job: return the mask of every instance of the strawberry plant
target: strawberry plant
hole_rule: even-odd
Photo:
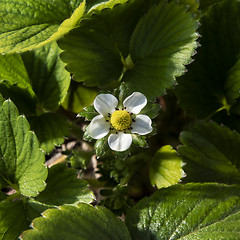
[[[5,240],[76,240],[109,239],[113,240],[182,239],[187,240],[208,239],[215,240],[224,239],[229,240],[240,239],[240,61],[240,2],[236,0],[168,0],[42,0],[1,0],[0,5],[0,198],[0,239]]]

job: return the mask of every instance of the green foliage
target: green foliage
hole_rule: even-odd
[[[97,91],[91,88],[88,88],[78,84],[77,82],[72,81],[71,84],[70,89],[69,87],[68,93],[63,103],[62,104],[63,108],[64,108],[69,111],[76,113],[78,113],[84,109],[85,107],[90,105],[93,101],[97,94]]]
[[[141,136],[136,134],[132,134],[132,140],[134,145],[142,147],[148,147],[148,145],[146,141],[146,137],[145,136]]]
[[[63,100],[67,93],[69,87],[70,81],[70,75],[64,68],[64,63],[60,60],[59,55],[61,51],[58,47],[56,42],[46,45],[33,51],[22,54],[22,58],[25,66],[27,70],[29,78],[31,79],[32,88],[38,99],[38,108],[42,111],[47,110],[56,111],[60,104]]]
[[[150,102],[148,102],[146,106],[142,109],[141,114],[144,114],[148,116],[152,119],[156,118],[159,114],[160,110],[160,106],[158,104]]]
[[[189,62],[194,49],[197,46],[195,41],[197,37],[196,30],[197,24],[189,12],[188,14],[183,6],[178,6],[174,3],[166,3],[160,2],[157,7],[153,7],[146,5],[144,1],[133,1],[125,3],[119,4],[110,9],[108,8],[89,16],[89,18],[83,20],[79,26],[58,42],[60,47],[65,51],[61,55],[61,59],[67,63],[66,69],[74,74],[76,81],[84,81],[86,85],[105,87],[109,85],[116,86],[118,80],[125,81],[132,92],[139,91],[143,93],[150,99],[164,93],[165,89],[171,87],[174,82],[175,76],[180,76],[184,71],[184,65]],[[152,17],[157,20],[152,21]],[[148,79],[148,85],[145,84]],[[147,33],[146,37],[143,33]],[[141,87],[145,85],[145,89]]]
[[[69,161],[70,163],[73,168],[78,169],[86,170],[90,163],[92,155],[93,155],[93,151],[87,151],[73,150],[71,156],[70,154]]]
[[[178,183],[183,176],[184,178],[184,172],[182,168],[183,163],[181,159],[177,154],[175,150],[174,150],[171,146],[167,145],[162,147],[156,152],[151,162],[149,175],[150,179],[152,185],[156,185],[158,189],[165,187],[169,187],[170,186]]]
[[[96,116],[99,114],[95,109],[94,106],[87,106],[89,107],[85,107],[78,115],[78,117],[83,117],[86,119],[84,120],[90,121]]]
[[[200,40],[201,47],[199,49],[194,63],[190,65],[188,73],[178,80],[177,95],[183,108],[187,110],[190,115],[202,118],[212,118],[220,123],[224,123],[230,127],[239,131],[240,127],[239,122],[239,113],[234,112],[237,102],[235,102],[239,97],[239,64],[240,42],[240,14],[239,1],[231,0],[225,0],[213,6],[201,20],[201,26],[199,31],[202,36]]]
[[[1,222],[0,229],[0,239],[3,240],[17,239],[17,238],[22,231],[28,228],[29,222],[27,219],[26,212],[24,209],[24,206],[22,201],[16,201],[14,202],[0,202],[0,224]]]
[[[91,191],[87,190],[88,185],[86,181],[81,179],[77,179],[76,174],[76,170],[67,168],[64,164],[58,164],[53,166],[49,169],[49,173],[47,181],[46,180],[47,185],[46,189],[37,196],[36,199],[37,201],[42,202],[46,204],[53,205],[57,206],[65,204],[78,204],[79,202],[90,203],[95,199]]]
[[[138,203],[130,210],[126,218],[126,222],[133,240],[162,239],[183,239],[190,240],[224,239],[228,240],[238,239],[240,232],[239,221],[240,217],[239,188],[240,187],[214,184],[188,184],[186,185],[178,185],[165,189],[159,190],[149,198],[145,198]]]
[[[55,111],[63,100],[67,92],[70,82],[70,74],[64,69],[64,65],[59,58],[60,50],[55,42],[31,52],[25,53],[21,56],[17,54],[0,56],[0,92],[5,98],[10,97],[15,101],[20,111],[28,115],[32,115],[39,111],[40,113],[46,110],[50,110]]]
[[[12,100],[18,103],[19,108],[21,112],[25,112],[25,114],[33,113],[35,112],[36,104],[37,98],[36,100],[36,95],[33,90],[31,85],[31,81],[26,70],[20,55],[16,54],[11,55],[0,55],[0,93],[6,98],[11,96]]]
[[[64,137],[68,135],[68,124],[65,118],[51,113],[43,113],[46,111],[56,111],[66,95],[70,82],[70,74],[64,69],[64,65],[61,61],[59,57],[60,50],[55,42],[33,51],[25,53],[21,56],[17,54],[2,56],[0,56],[0,93],[2,93],[5,98],[10,97],[17,105],[20,111],[28,116],[32,128],[38,136],[40,142],[41,148],[48,152],[52,151],[55,146],[63,143]]]
[[[10,53],[27,51],[59,38],[65,34],[75,26],[84,12],[84,2],[80,6],[81,0],[63,0],[57,1],[51,0],[43,2],[32,0],[14,0],[10,1],[6,0],[1,0],[0,7],[1,11],[0,16],[2,20],[0,24],[0,35],[1,39],[0,48],[0,53]]]
[[[224,126],[220,126],[213,122],[199,122],[190,127],[189,129],[182,132],[180,139],[183,145],[178,147],[178,151],[186,164],[184,168],[187,175],[185,181],[206,182],[211,182],[232,183],[232,184],[240,182],[240,164],[238,155],[240,140],[240,135],[237,133]]]
[[[129,232],[123,222],[116,217],[112,212],[106,209],[101,207],[95,208],[89,205],[85,204],[79,204],[78,207],[68,206],[63,206],[56,209],[52,209],[48,210],[43,213],[43,217],[35,219],[33,223],[33,230],[26,231],[23,235],[22,239],[25,240],[39,240],[37,239],[54,240],[69,239],[74,240],[83,239],[87,239],[91,240],[96,239],[96,233],[97,235],[97,239],[102,240],[110,239],[113,240],[130,240]]]
[[[130,44],[130,55],[134,65],[134,67],[127,71],[123,78],[126,82],[129,88],[142,92],[150,99],[154,96],[158,96],[164,93],[166,88],[170,88],[173,84],[176,76],[179,76],[183,74],[185,69],[184,64],[189,63],[191,56],[196,45],[195,41],[197,37],[196,32],[197,24],[193,19],[190,13],[186,13],[184,6],[177,6],[173,2],[168,4],[161,1],[157,7],[152,7],[146,15],[140,20],[133,33]],[[145,85],[144,89],[141,87]]]
[[[94,146],[96,153],[97,157],[102,157],[107,153],[109,152],[109,149],[107,137],[99,139],[98,139],[95,144]]]
[[[16,107],[10,100],[8,100],[0,104],[0,157],[1,158],[0,165],[0,177],[1,181],[5,182],[5,186],[10,186],[20,191],[20,193],[26,196],[35,196],[45,188],[45,180],[47,176],[47,170],[44,164],[44,156],[39,147],[38,141],[34,133],[30,131],[30,128],[26,118],[24,116],[20,116]]]
[[[240,0],[181,0],[177,1],[147,0],[1,0],[0,8],[0,112],[0,240],[28,239],[32,240],[77,239],[145,239],[215,239],[238,240],[240,235],[240,165],[239,160],[240,132]],[[108,142],[108,126],[102,129],[104,137],[96,141],[90,137],[84,120],[91,121],[98,113],[92,104],[97,94],[110,93],[119,98],[119,106],[123,106],[123,101],[134,92],[142,92],[147,98],[147,104],[142,100],[143,108],[140,113],[149,116],[151,120],[131,114],[133,128],[139,128],[139,134],[132,134],[132,145],[125,152],[112,151]],[[56,164],[48,170],[45,166],[44,152],[52,161],[60,151],[67,164]],[[154,130],[147,135],[139,135],[147,132],[147,121]],[[116,216],[126,217],[126,222],[119,220]],[[123,144],[118,138],[113,144]],[[197,43],[199,24],[200,44]],[[195,60],[190,66],[192,58],[196,53]],[[180,180],[188,184],[179,185]]]
[[[60,146],[64,141],[64,137],[67,137],[69,134],[69,125],[65,117],[61,115],[54,113],[45,113],[41,115],[29,117],[29,122],[31,126],[31,128],[36,134],[40,143],[40,148],[43,149],[46,153],[50,153],[55,147],[56,146]]]

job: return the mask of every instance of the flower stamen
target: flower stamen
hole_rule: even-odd
[[[112,114],[110,122],[115,129],[119,131],[123,131],[129,128],[131,124],[132,120],[129,113],[125,110],[117,110]]]

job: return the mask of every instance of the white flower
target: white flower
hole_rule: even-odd
[[[95,139],[101,139],[109,134],[108,139],[108,143],[111,149],[115,151],[124,151],[128,149],[131,145],[132,141],[132,137],[131,133],[135,134],[144,135],[149,134],[152,130],[152,122],[150,118],[145,115],[139,114],[142,109],[144,108],[147,103],[147,99],[142,93],[138,92],[134,92],[123,101],[123,106],[120,110],[118,104],[118,99],[114,96],[110,94],[101,94],[96,97],[94,101],[94,106],[97,111],[100,115],[95,116],[90,123],[88,127],[88,132],[91,137]]]

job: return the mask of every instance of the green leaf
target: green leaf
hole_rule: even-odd
[[[0,7],[1,11],[0,16],[2,20],[0,24],[0,36],[1,40],[0,45],[0,53],[6,53],[21,52],[29,50],[60,38],[69,31],[76,25],[83,14],[85,3],[84,1],[80,6],[81,0],[62,0],[56,1],[52,0],[48,1],[22,0],[12,0],[11,2],[7,0],[1,0]]]
[[[20,193],[26,196],[35,196],[45,188],[45,180],[47,176],[47,170],[44,164],[45,160],[44,155],[39,148],[38,141],[34,133],[30,130],[28,122],[24,116],[20,116],[16,107],[9,99],[2,104],[0,104],[0,158],[0,180],[5,182],[6,186],[10,185],[11,187],[19,189]]]
[[[36,97],[31,85],[31,81],[26,70],[23,62],[19,54],[15,54],[11,55],[0,55],[0,93],[6,98],[10,98],[16,102],[21,112],[27,113],[35,112],[36,104]]]
[[[54,113],[44,113],[44,114],[37,116],[33,116],[28,118],[32,129],[34,130],[39,140],[41,149],[43,149],[46,153],[50,153],[55,147],[55,146],[59,146],[64,142],[64,138],[68,136],[69,134],[69,125],[66,118],[64,116]]]
[[[158,189],[165,187],[169,187],[170,186],[178,183],[184,175],[184,171],[182,169],[183,163],[181,159],[178,155],[176,151],[169,145],[168,145],[161,147],[156,153],[153,158],[150,165],[149,175],[150,179],[152,185],[156,185]]]
[[[186,12],[185,7],[181,5],[179,6],[173,2],[168,3],[161,1],[159,5],[151,8],[146,15],[142,17],[133,33],[130,44],[130,55],[134,66],[131,68],[124,74],[123,79],[127,84],[128,87],[134,91],[139,91],[146,95],[150,99],[164,93],[166,89],[172,87],[176,77],[181,75],[184,73],[185,69],[184,65],[190,62],[191,57],[196,46],[196,42],[197,36],[196,32],[197,27],[197,23],[189,12]]]
[[[226,92],[227,102],[228,102],[233,105],[240,96],[240,59],[238,59],[238,61],[236,63],[229,72],[229,75],[225,83],[224,88]]]
[[[79,27],[71,31],[65,38],[61,39],[58,43],[61,49],[65,50],[60,56],[63,61],[67,63],[66,69],[70,72],[74,74],[74,79],[77,81],[84,81],[87,86],[106,85],[112,81],[116,81],[120,77],[122,70],[121,58],[115,45],[114,41],[106,34],[105,25],[100,21],[98,16],[96,15],[92,19],[88,19],[84,20],[80,23]]]
[[[30,222],[28,221],[26,211],[25,212],[23,201],[16,201],[12,202],[8,201],[4,202],[0,202],[0,239],[3,240],[12,240],[17,239],[20,234],[25,230],[28,229]]]
[[[73,30],[62,39],[58,41],[59,46],[65,51],[61,55],[62,60],[67,63],[66,69],[73,74],[76,81],[84,81],[87,86],[98,86],[102,88],[110,84],[111,88],[116,87],[119,83],[117,82],[121,76],[125,62],[124,58],[126,58],[129,53],[129,44],[131,36],[138,21],[148,8],[146,3],[142,0],[133,0],[126,3],[123,0],[121,4],[114,5],[120,1],[111,1],[105,4],[101,4],[93,11],[95,14],[90,15],[79,24],[79,27]]]
[[[41,213],[50,208],[55,208],[57,207],[53,205],[49,205],[41,202],[36,201],[36,199],[34,198],[28,198],[27,200],[26,198],[26,203],[24,207],[25,207],[26,213],[27,211],[29,221],[32,221],[34,218],[42,216],[41,215]]]
[[[57,110],[60,104],[63,100],[67,93],[69,87],[70,81],[70,75],[64,68],[64,63],[60,60],[59,55],[61,51],[55,42],[46,45],[33,51],[22,54],[22,57],[29,76],[31,80],[32,86],[33,89],[38,98],[38,103],[43,109],[47,109],[53,111]]]
[[[148,145],[146,141],[146,137],[145,136],[141,136],[136,134],[132,134],[132,140],[134,145],[139,146],[144,148],[149,146]]]
[[[40,44],[37,47],[44,45],[47,43],[54,41],[55,41],[61,38],[76,26],[79,22],[84,13],[85,9],[85,0],[83,0],[80,5],[73,13],[70,18],[65,20],[59,27],[57,31],[51,37]],[[79,4],[80,0],[79,2],[78,0],[74,2],[76,2]]]
[[[107,137],[103,137],[105,138],[98,139],[95,144],[94,146],[96,153],[97,157],[103,157],[109,150],[110,152],[110,149],[108,143],[108,139]]]
[[[186,164],[183,170],[187,173],[186,181],[203,182],[213,182],[213,181],[225,183],[240,183],[240,164],[238,154],[239,156],[240,135],[237,133],[224,126],[220,126],[213,122],[198,122],[192,126],[187,130],[183,131],[180,136],[180,140],[183,145],[179,146],[178,151]]]
[[[90,9],[90,13],[103,10],[104,9],[108,8],[112,8],[118,4],[124,3],[128,1],[129,0],[109,0],[107,1],[103,1],[95,5],[92,5],[94,6]]]
[[[223,0],[200,0],[200,7],[199,5],[200,10],[205,11],[207,11],[209,7],[211,7],[213,5],[217,4]]]
[[[95,110],[94,106],[87,106],[89,107],[85,107],[78,115],[78,117],[84,117],[86,121],[90,121],[96,116],[100,114]]]
[[[6,201],[0,202],[0,239],[3,240],[13,240],[18,239],[19,235],[24,231],[28,229],[31,222],[34,218],[39,217],[43,211],[49,208],[53,208],[53,206],[48,206],[37,202],[32,199],[26,199],[23,201],[19,199],[15,199],[14,201]]]
[[[181,106],[186,109],[189,115],[202,118],[211,118],[219,122],[226,124],[230,127],[240,131],[240,127],[234,122],[239,122],[239,116],[234,115],[231,111],[232,100],[237,97],[236,94],[239,90],[238,79],[234,80],[234,75],[238,76],[239,61],[238,57],[240,50],[240,5],[239,1],[233,0],[225,0],[216,5],[212,6],[205,16],[201,21],[201,26],[199,31],[202,36],[200,40],[201,47],[198,50],[195,61],[189,66],[189,72],[179,79],[176,93],[180,101]]]
[[[87,106],[88,106],[93,103],[94,100],[97,94],[97,91],[91,88],[88,88],[81,85],[78,85],[78,83],[74,81],[72,81],[71,84],[70,89],[69,87],[68,93],[62,105],[66,110],[71,111],[75,113],[79,113],[81,111]]]
[[[84,130],[83,139],[83,140],[91,142],[95,140],[89,135],[88,130],[88,126],[86,126]]]
[[[161,111],[160,105],[156,104],[157,103],[148,102],[146,106],[141,110],[141,114],[144,114],[148,116],[152,119],[153,119],[159,115],[160,109]]]
[[[184,5],[186,6],[187,10],[192,12],[193,13],[198,16],[199,14],[199,7],[200,1],[196,0],[180,0],[179,3],[179,4]]]
[[[76,170],[68,168],[63,164],[58,164],[53,166],[49,169],[49,173],[47,181],[46,180],[47,185],[46,189],[37,196],[36,200],[49,205],[55,205],[57,206],[65,204],[77,204],[81,202],[85,203],[89,203],[93,201],[94,197],[93,193],[89,190],[87,190],[88,185],[86,181],[81,179],[77,179],[77,175]]]
[[[91,161],[92,156],[94,155],[94,151],[87,151],[77,150],[73,150],[72,153],[72,155],[69,160],[73,168],[78,169],[87,170],[87,168],[89,165]]]
[[[89,205],[85,204],[81,204],[77,207],[71,206],[61,206],[57,209],[52,209],[48,210],[43,213],[43,217],[35,219],[33,222],[33,230],[30,230],[23,233],[22,240],[38,240],[42,239],[47,240],[64,240],[68,239],[75,240],[83,239],[90,240],[96,239],[103,240],[109,239],[114,240],[130,240],[129,232],[123,222],[116,217],[112,212],[104,208],[95,208]]]
[[[188,184],[186,185],[178,185],[165,189],[159,190],[149,198],[146,198],[140,201],[129,211],[126,218],[126,222],[133,240],[166,239],[203,240],[215,239],[234,240],[239,238],[240,232],[240,227],[239,223],[240,217],[240,187],[214,184]]]

